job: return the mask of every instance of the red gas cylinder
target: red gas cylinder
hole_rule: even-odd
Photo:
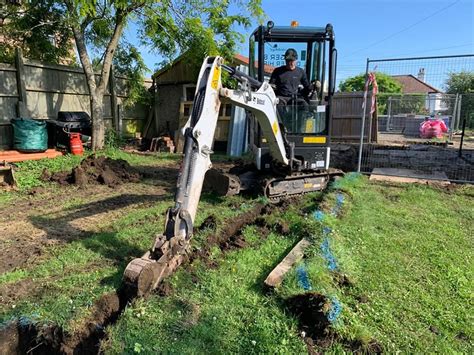
[[[83,147],[81,139],[81,134],[79,133],[70,133],[70,150],[73,155],[83,155]]]

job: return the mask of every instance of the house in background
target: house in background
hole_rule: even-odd
[[[393,78],[399,82],[402,86],[402,92],[404,95],[417,94],[419,95],[422,94],[426,95],[425,103],[425,107],[428,112],[432,113],[438,111],[445,111],[449,108],[447,103],[444,99],[444,93],[438,89],[432,86],[425,82],[425,68],[420,68],[417,77],[411,74],[407,75],[392,75]]]

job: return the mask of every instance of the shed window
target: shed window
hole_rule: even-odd
[[[193,84],[189,85],[184,85],[183,88],[183,93],[184,101],[193,101],[196,88],[197,87]]]

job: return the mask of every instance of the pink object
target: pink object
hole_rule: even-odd
[[[420,126],[420,134],[421,138],[428,138],[426,139],[435,138],[443,138],[443,133],[447,132],[449,130],[443,120],[428,120],[423,122]]]

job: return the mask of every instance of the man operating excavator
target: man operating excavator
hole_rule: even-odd
[[[298,55],[295,49],[290,48],[285,51],[284,57],[286,64],[275,69],[272,74],[269,82],[275,90],[276,96],[280,99],[280,103],[285,105],[292,99],[299,94],[300,87],[302,89],[301,93],[303,97],[307,97],[311,90],[311,86],[307,78],[305,71],[297,66]]]

